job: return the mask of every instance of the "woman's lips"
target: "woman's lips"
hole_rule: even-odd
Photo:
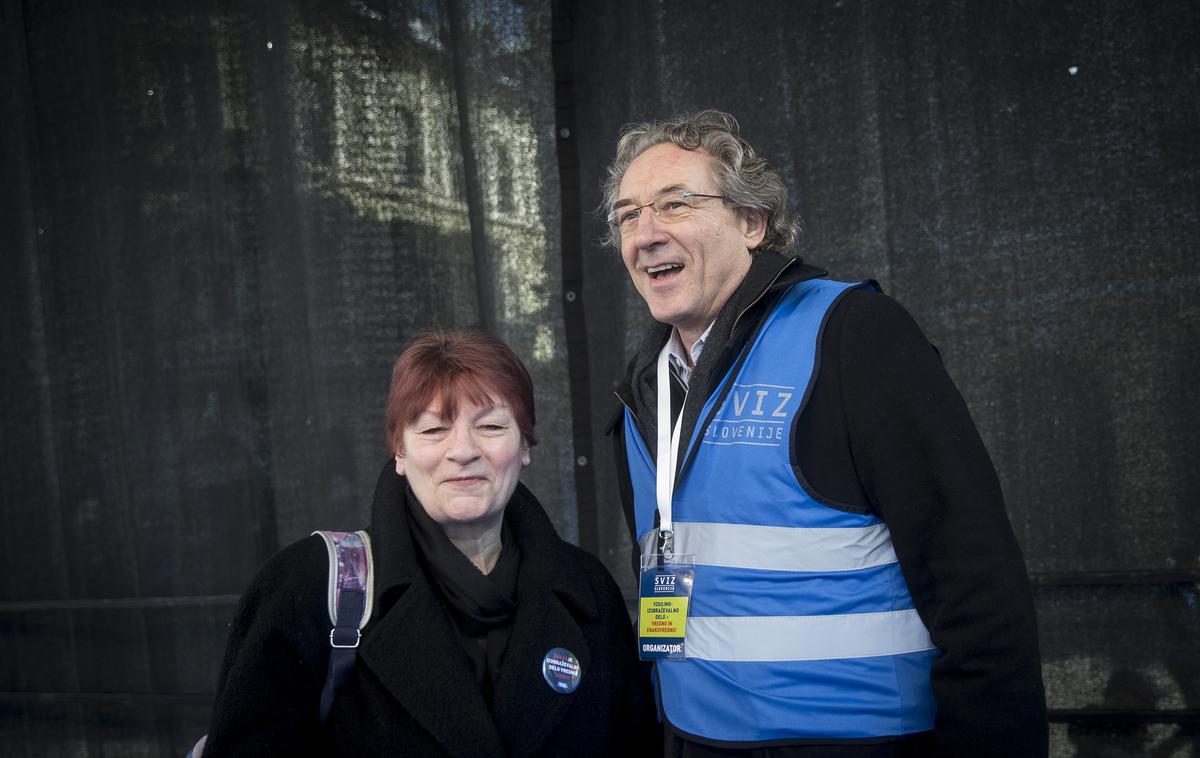
[[[486,478],[482,476],[469,476],[465,477],[455,477],[444,480],[444,483],[459,486],[467,486],[478,483],[485,482]]]

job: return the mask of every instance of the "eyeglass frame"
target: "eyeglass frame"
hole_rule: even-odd
[[[613,209],[608,215],[607,220],[610,226],[619,229],[621,225],[617,219],[618,213],[639,212],[638,219],[642,209],[650,207],[656,218],[661,218],[661,213],[657,205],[664,197],[678,193],[681,198],[686,200],[693,197],[717,199],[728,201],[729,197],[722,195],[716,195],[694,192],[686,190],[669,190],[659,194],[657,198],[648,203],[630,208],[621,207]]]

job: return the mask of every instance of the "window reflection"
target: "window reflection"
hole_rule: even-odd
[[[434,234],[415,236],[424,240],[469,236],[471,232],[464,177],[453,46],[443,4],[420,2],[406,13],[376,14],[338,25],[299,13],[290,24],[287,47],[276,43],[274,53],[287,55],[291,134],[285,136],[297,153],[297,182],[311,195],[328,197],[352,209],[360,218],[390,226],[418,225]],[[483,237],[491,272],[497,320],[513,325],[521,321],[527,338],[547,315],[552,296],[547,269],[547,234],[543,212],[542,164],[530,84],[546,73],[536,68],[525,9],[515,3],[464,2],[465,21],[468,118],[483,219]],[[254,80],[236,23],[227,23],[217,36],[220,75],[226,92],[246,91]],[[553,331],[532,338],[536,361],[554,359]],[[244,130],[251,115],[235,104],[223,113],[225,128]],[[407,251],[416,260],[429,260],[447,252],[423,248]]]

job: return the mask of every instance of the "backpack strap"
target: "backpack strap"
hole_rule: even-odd
[[[327,547],[329,562],[327,597],[328,612],[332,626],[329,635],[330,653],[327,677],[321,696],[318,722],[323,727],[328,719],[336,693],[345,684],[354,666],[362,629],[370,619],[374,590],[373,559],[369,537],[365,531],[343,532],[321,530],[312,533],[322,537]]]

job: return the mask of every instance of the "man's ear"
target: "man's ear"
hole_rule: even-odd
[[[745,209],[742,214],[742,230],[747,249],[753,251],[761,244],[766,235],[767,223],[767,215],[764,211],[757,209]]]
[[[401,476],[405,476],[405,460],[402,453],[395,453],[395,469],[397,474]]]

